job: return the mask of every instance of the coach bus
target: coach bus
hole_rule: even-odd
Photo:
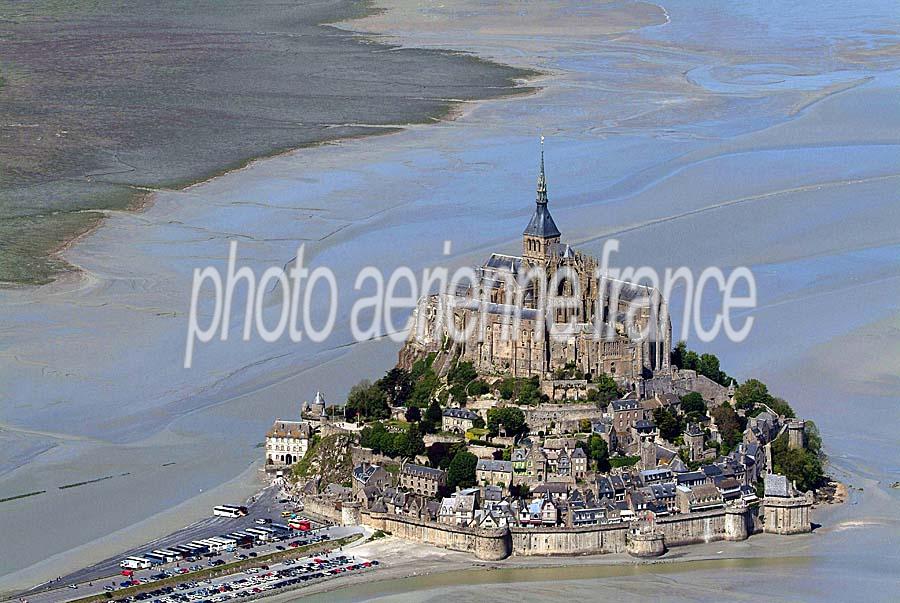
[[[248,510],[246,506],[223,505],[214,507],[213,511],[213,515],[217,516],[233,518],[245,516],[248,514]]]
[[[127,569],[146,569],[150,568],[152,564],[149,560],[142,557],[129,557],[120,562],[120,567]]]

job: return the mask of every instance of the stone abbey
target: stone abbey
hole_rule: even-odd
[[[401,353],[401,365],[410,366],[416,359],[430,353],[470,361],[481,374],[549,378],[556,372],[568,370],[588,375],[609,374],[627,390],[639,391],[642,381],[669,369],[671,326],[667,304],[657,289],[608,277],[596,259],[561,242],[561,234],[549,210],[542,149],[535,210],[523,233],[521,257],[495,253],[475,271],[477,281],[455,291],[423,297],[416,310],[410,338]]]

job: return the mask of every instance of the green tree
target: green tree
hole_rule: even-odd
[[[438,401],[433,399],[429,405],[425,413],[424,420],[421,422],[424,429],[428,432],[434,432],[440,429],[442,422],[442,410]]]
[[[469,384],[467,389],[469,394],[473,396],[479,396],[490,393],[490,386],[485,382],[481,380],[475,380]]]
[[[699,373],[720,384],[726,386],[731,382],[731,378],[720,369],[720,361],[714,354],[704,353],[699,358],[697,369]]]
[[[447,476],[447,484],[450,489],[454,491],[457,487],[463,488],[475,485],[476,479],[476,473],[477,457],[472,453],[465,451],[459,451],[455,455],[449,465]]]
[[[513,400],[522,405],[530,405],[539,403],[545,400],[546,396],[542,395],[540,391],[540,382],[539,377],[535,376],[530,378],[517,378],[509,377],[503,380],[498,388],[502,399],[509,400]]]
[[[770,406],[776,413],[787,418],[795,418],[796,416],[794,411],[788,402],[781,398],[777,397],[773,397]]]
[[[774,399],[768,391],[767,386],[762,382],[756,379],[749,379],[736,388],[734,396],[736,408],[745,410],[749,410],[760,404],[771,406]]]
[[[691,392],[681,397],[681,410],[689,421],[696,422],[701,420],[706,417],[707,410],[707,406],[701,394],[697,392]]]
[[[624,393],[618,386],[613,377],[604,373],[600,373],[595,379],[596,389],[589,390],[587,399],[596,403],[599,409],[605,407],[612,401],[620,398]]]
[[[400,367],[395,367],[388,371],[382,378],[377,381],[375,385],[385,393],[391,406],[402,406],[406,404],[412,392],[413,382],[410,372]]]
[[[653,416],[654,422],[659,430],[660,436],[670,442],[673,442],[683,432],[681,424],[677,417],[667,409],[663,408],[658,408],[653,410]]]
[[[597,471],[606,472],[610,470],[609,455],[608,447],[606,442],[599,434],[592,434],[589,439],[587,445],[587,452],[591,460],[595,463]]]
[[[424,373],[430,370],[436,355],[435,353],[430,353],[425,357],[421,358],[414,362],[410,372],[411,377],[414,382],[418,381]]]
[[[714,417],[725,448],[721,453],[725,454],[743,440],[743,432],[746,424],[744,419],[737,414],[730,404],[726,402],[711,411],[712,416]]]
[[[358,417],[366,420],[383,419],[390,416],[390,409],[387,398],[383,391],[365,379],[350,389],[344,411],[347,420],[354,420]]]
[[[590,420],[586,418],[579,420],[579,432],[590,432],[592,428]]]
[[[405,419],[410,423],[414,422],[418,422],[422,416],[421,409],[415,406],[411,406],[406,409],[405,415]]]
[[[684,341],[679,341],[673,349],[670,357],[672,364],[682,369],[693,370],[724,386],[728,385],[734,380],[721,370],[719,360],[715,355],[707,353],[700,355],[696,352],[689,349]]]
[[[424,408],[428,406],[440,384],[439,379],[431,368],[426,368],[421,374],[417,380],[416,380],[409,398],[409,404],[413,406]]]
[[[499,431],[499,425],[502,424],[507,435],[516,435],[520,433],[525,425],[525,417],[523,411],[518,408],[512,407],[496,407],[488,410],[487,417],[487,426],[492,435],[497,435]]]
[[[452,399],[456,402],[462,407],[464,407],[467,399],[466,389],[465,385],[458,383],[454,383],[450,388],[449,392]]]
[[[786,476],[790,480],[794,481],[800,490],[805,491],[819,487],[825,480],[821,459],[808,448],[789,449],[786,438],[783,434],[772,443],[772,451],[774,471]]]
[[[397,442],[398,452],[403,456],[412,458],[424,453],[426,449],[421,431],[418,425],[413,422],[404,433],[400,434],[403,438]]]
[[[476,370],[471,362],[459,362],[449,370],[447,376],[447,380],[448,384],[458,384],[464,387],[476,379],[478,375]]]
[[[427,448],[426,453],[428,457],[430,466],[440,468],[446,470],[454,457],[458,452],[466,450],[467,446],[464,442],[455,442],[451,443],[443,442],[436,442]]]

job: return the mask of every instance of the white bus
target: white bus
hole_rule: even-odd
[[[151,562],[145,558],[139,557],[129,557],[120,562],[120,567],[127,569],[147,569],[151,567]]]
[[[233,518],[245,516],[248,514],[247,508],[243,506],[225,505],[220,505],[213,508],[213,516],[219,516]]]
[[[259,542],[268,542],[271,537],[270,533],[265,531],[254,527],[245,529],[244,532],[248,533],[253,535],[255,540]]]
[[[163,558],[167,563],[179,560],[181,558],[181,554],[177,552],[167,549],[157,549],[152,551],[152,553]]]
[[[238,541],[225,536],[216,536],[209,539],[210,540],[220,543],[224,546],[225,550],[229,551],[233,551]]]
[[[217,554],[222,552],[225,547],[224,543],[217,542],[211,539],[203,539],[205,540],[196,541],[197,543],[207,547],[209,553]]]

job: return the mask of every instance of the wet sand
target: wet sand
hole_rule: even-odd
[[[279,156],[180,192],[161,192],[145,214],[118,214],[68,252],[67,259],[84,269],[84,277],[32,290],[1,293],[6,343],[0,375],[5,401],[3,421],[16,429],[16,448],[54,446],[0,477],[0,492],[13,494],[46,489],[48,494],[3,504],[0,529],[21,546],[14,556],[0,549],[0,590],[37,581],[51,569],[13,572],[57,553],[56,564],[78,561],[64,551],[130,525],[187,499],[184,509],[205,513],[209,504],[189,501],[194,494],[231,479],[260,456],[256,447],[273,416],[289,417],[318,389],[338,401],[355,381],[391,367],[399,344],[381,341],[352,345],[347,326],[351,294],[340,299],[337,334],[323,345],[226,341],[200,347],[193,370],[181,369],[191,270],[204,265],[223,266],[229,238],[240,240],[239,256],[256,268],[287,263],[303,239],[314,263],[328,264],[345,284],[365,265],[426,267],[443,261],[455,266],[480,262],[489,249],[513,252],[532,208],[538,133],[546,134],[551,209],[565,238],[596,254],[607,236],[620,238],[619,265],[751,266],[761,299],[751,337],[742,344],[689,342],[718,354],[729,373],[743,379],[756,376],[819,424],[837,479],[861,488],[812,537],[789,545],[810,557],[808,565],[700,571],[637,581],[624,577],[562,582],[553,589],[508,581],[502,595],[519,600],[584,597],[615,587],[633,598],[653,594],[710,600],[726,589],[736,597],[805,600],[883,599],[897,585],[898,492],[888,487],[898,477],[898,320],[897,159],[900,146],[896,56],[859,50],[892,42],[876,25],[890,19],[890,4],[871,3],[847,19],[848,7],[715,5],[674,1],[663,10],[636,3],[634,28],[608,29],[603,10],[623,10],[619,4],[577,8],[561,2],[550,9],[580,16],[579,35],[535,34],[549,19],[529,17],[530,4],[500,32],[480,31],[464,21],[472,6],[434,7],[380,13],[380,30],[409,45],[457,48],[548,72],[541,92],[526,98],[466,105],[458,120]],[[58,492],[58,485],[128,471],[141,475]],[[436,595],[476,600],[478,587],[437,585]],[[676,332],[683,301],[672,299]],[[444,239],[454,241],[451,257],[440,255]],[[82,563],[94,552],[88,547],[79,551]]]
[[[150,5],[100,1],[70,0],[62,11],[56,2],[7,3],[0,8],[0,55],[5,83],[0,88],[0,237],[0,283],[44,283],[68,267],[58,255],[72,239],[89,232],[108,211],[137,208],[148,191],[177,188],[245,164],[248,160],[326,141],[393,131],[411,123],[427,123],[447,116],[455,103],[510,94],[521,72],[469,56],[433,51],[396,49],[326,24],[366,14],[366,3],[343,0],[286,3],[274,1],[191,3],[164,1]]]

